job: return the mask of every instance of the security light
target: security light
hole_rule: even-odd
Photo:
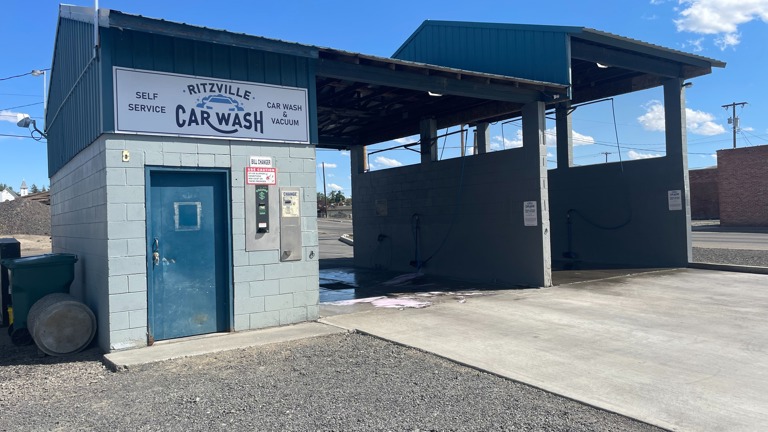
[[[17,126],[24,128],[27,128],[35,121],[30,119],[30,117],[26,116],[20,114],[18,117]]]
[[[34,136],[34,132],[39,133],[41,137],[47,138],[47,135],[42,131],[38,129],[36,125],[36,121],[32,119],[26,115],[19,114],[18,117],[17,126],[24,128],[28,128],[31,126],[33,130],[32,137],[37,140],[39,140],[42,138]]]

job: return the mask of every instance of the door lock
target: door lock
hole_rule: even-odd
[[[159,252],[159,240],[156,236],[153,240],[153,248],[152,246],[153,251],[152,255],[153,265],[156,265],[155,266],[159,264],[160,257]]]

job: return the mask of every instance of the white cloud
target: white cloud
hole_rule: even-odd
[[[341,150],[340,153],[342,156],[348,157],[350,154],[351,153],[347,150]]]
[[[386,167],[398,167],[403,165],[403,163],[397,160],[389,158],[382,156],[378,156],[375,160],[376,163],[382,165]]]
[[[686,44],[683,45],[684,49],[686,46],[691,48],[693,52],[701,52],[703,49],[702,44],[704,40],[704,38],[698,38],[700,39],[688,40]]]
[[[753,132],[754,130],[754,128],[752,127],[744,127],[739,129],[742,131],[747,132]]]
[[[418,142],[418,139],[414,136],[410,136],[412,137],[407,137],[396,139],[394,141],[400,144],[409,144],[413,143]]]
[[[740,42],[741,34],[726,34],[722,36],[715,39],[715,45],[719,47],[722,51],[729,47],[738,45]]]
[[[628,157],[633,160],[663,157],[662,156],[661,154],[647,153],[641,153],[633,150],[629,150],[627,153]]]
[[[711,157],[716,161],[717,161],[717,155],[718,154],[714,153],[710,155],[712,156]]]
[[[739,26],[758,19],[768,23],[768,0],[680,0],[680,4],[685,6],[679,13],[680,18],[674,21],[678,31],[683,31],[718,36],[715,40],[716,45],[722,50],[740,44]]]
[[[686,108],[686,123],[687,127],[690,132],[698,135],[711,136],[725,133],[725,129],[723,126],[713,122],[714,118],[712,114],[701,111],[693,110],[689,108]]]
[[[339,191],[345,189],[341,186],[333,183],[328,183],[327,185],[329,189],[330,189],[333,191]]]
[[[319,167],[317,168],[322,168],[323,166],[324,165],[326,169],[337,168],[337,165],[333,163],[327,163],[329,162],[322,163],[324,162],[319,162],[317,166]]]
[[[686,124],[688,132],[698,135],[711,136],[720,134],[725,132],[725,128],[721,125],[714,122],[714,115],[701,111],[686,108]],[[657,131],[661,132],[665,131],[665,112],[663,104],[657,100],[652,100],[643,106],[647,112],[636,119],[647,131]]]
[[[659,5],[664,3],[668,0],[650,0],[650,3],[653,5]]]
[[[8,110],[0,110],[0,121],[6,121],[15,124],[23,117],[29,117],[29,114],[10,111]]]
[[[523,146],[522,130],[517,130],[516,134],[514,139],[510,139],[499,135],[494,136],[491,141],[491,150],[500,150],[505,149],[518,148]]]
[[[499,150],[503,149],[518,148],[523,146],[522,130],[517,129],[514,139],[510,139],[499,135],[493,137],[491,141],[491,150]],[[590,145],[595,143],[595,139],[593,137],[572,131],[572,140],[574,146]],[[550,147],[556,147],[556,128],[550,128],[545,130],[545,137],[546,145]]]

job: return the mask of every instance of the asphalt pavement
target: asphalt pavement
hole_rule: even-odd
[[[730,249],[743,250],[760,250],[764,251],[768,250],[768,232],[741,232],[727,231],[709,228],[708,230],[694,230],[692,233],[692,239],[693,247],[704,248]]]

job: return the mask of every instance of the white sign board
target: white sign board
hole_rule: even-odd
[[[113,71],[114,77],[114,93],[115,127],[117,132],[126,132],[235,139],[248,139],[285,142],[309,143],[309,121],[307,95],[306,89],[209,78],[114,67]]]
[[[668,205],[670,211],[682,210],[682,197],[681,190],[668,190]]]
[[[538,214],[537,213],[537,201],[525,201],[524,204],[524,226],[537,226],[538,223],[537,218]]]
[[[246,167],[246,185],[276,185],[276,168],[248,167]]]
[[[273,161],[271,157],[257,156],[249,156],[249,166],[254,167],[270,168],[273,167]]]

